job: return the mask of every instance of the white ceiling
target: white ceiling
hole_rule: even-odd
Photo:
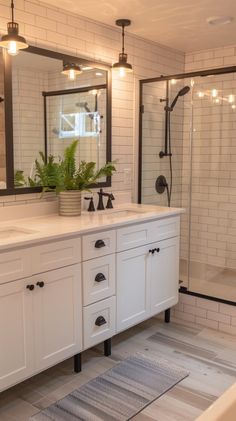
[[[76,13],[83,16],[105,23],[112,26],[117,18],[128,18],[132,20],[132,26],[127,30],[132,33],[170,47],[187,52],[203,49],[219,47],[236,44],[236,0],[126,0],[44,0],[44,2]],[[211,16],[231,16],[235,19],[231,24],[220,26],[212,26],[206,23],[206,19]]]

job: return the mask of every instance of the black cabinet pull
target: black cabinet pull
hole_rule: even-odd
[[[154,254],[155,252],[159,253],[160,252],[160,248],[153,248],[155,249],[150,249],[149,252],[150,253]]]
[[[95,248],[101,248],[106,246],[105,242],[102,240],[100,239],[96,241],[95,244]]]
[[[106,280],[106,278],[104,274],[102,273],[98,273],[95,277],[95,281],[97,282],[101,282],[105,280]]]
[[[104,317],[102,316],[100,316],[96,319],[95,324],[97,326],[101,326],[107,323]]]
[[[45,284],[44,283],[43,281],[40,281],[35,284],[41,288],[43,288]]]
[[[36,287],[32,284],[30,284],[25,287],[31,291],[35,289],[33,288]]]

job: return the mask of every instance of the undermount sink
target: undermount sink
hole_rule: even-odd
[[[0,240],[10,239],[24,235],[27,235],[32,234],[37,232],[37,231],[26,229],[14,227],[7,227],[3,229],[0,229]]]

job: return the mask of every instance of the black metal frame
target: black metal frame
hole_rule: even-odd
[[[6,156],[6,181],[7,189],[0,189],[0,196],[9,195],[15,195],[42,191],[42,187],[24,187],[14,188],[14,149],[13,126],[13,111],[12,78],[12,60],[5,50],[3,51],[4,73],[4,95],[5,117],[5,134]],[[106,134],[106,160],[111,162],[112,156],[112,151],[111,138],[112,132],[111,128],[112,108],[112,95],[111,66],[105,63],[94,61],[72,56],[66,54],[31,46],[29,46],[25,52],[41,55],[43,56],[60,60],[64,62],[71,62],[92,67],[106,71],[106,84],[89,87],[89,90],[105,86],[107,90],[107,113],[106,117],[107,121]],[[111,177],[107,177],[106,181],[97,183],[96,186],[103,187],[111,186]],[[46,127],[44,127],[45,140],[46,138]],[[46,95],[43,100],[46,102]],[[44,113],[47,111],[44,107]],[[70,93],[71,89],[66,92]]]
[[[188,287],[180,287],[179,290],[180,293],[187,295],[189,295],[201,298],[206,299],[217,302],[222,303],[229,305],[236,306],[236,302],[234,301],[227,300],[225,299],[212,296],[211,296],[204,294],[199,293],[192,291],[190,291],[186,288]]]
[[[223,74],[236,73],[236,66],[230,66],[228,67],[191,72],[164,76],[163,75],[154,78],[144,79],[139,81],[139,131],[138,162],[138,203],[141,203],[142,195],[142,116],[144,112],[143,97],[143,86],[147,83],[157,82],[164,81],[169,81],[172,79],[181,79],[195,77],[204,77],[212,75],[218,75]],[[236,302],[230,301],[223,299],[215,297],[202,294],[196,292],[190,291],[185,287],[180,287],[179,291],[181,293],[199,297],[222,303],[231,305],[236,306]],[[165,312],[165,316],[168,320],[169,315]]]
[[[181,79],[195,77],[205,77],[211,75],[215,75],[232,73],[236,73],[236,65],[228,67],[198,71],[171,75],[166,76],[162,75],[159,77],[157,77],[139,80],[139,135],[138,158],[138,203],[141,203],[142,178],[142,116],[144,112],[143,97],[143,86],[147,83],[157,82],[164,81],[169,81],[173,79]]]

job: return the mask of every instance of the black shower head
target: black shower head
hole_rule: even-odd
[[[178,96],[183,96],[189,92],[190,91],[190,87],[188,86],[183,87],[180,91],[179,90]]]
[[[88,102],[77,102],[75,105],[78,107],[84,108],[86,112],[91,112],[90,108],[88,106]]]
[[[178,93],[174,99],[170,107],[169,106],[169,111],[173,111],[174,108],[176,104],[179,97],[182,96],[186,95],[190,90],[190,87],[188,86],[184,86]]]

